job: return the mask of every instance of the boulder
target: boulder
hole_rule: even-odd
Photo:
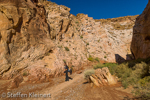
[[[102,72],[105,78],[106,78],[109,85],[114,84],[116,84],[117,83],[115,79],[111,74],[108,68],[107,67],[103,67],[105,68],[102,68]]]
[[[90,78],[94,85],[98,86],[99,88],[99,84],[97,80],[91,76],[90,77]]]
[[[95,71],[95,75],[91,75],[90,78],[93,83],[97,86],[104,85],[110,85],[118,83],[117,82],[115,78],[111,75],[108,68],[106,67],[105,67],[101,69],[96,69]]]
[[[107,85],[108,84],[106,80],[106,77],[104,77],[104,72],[103,74],[102,69],[96,69],[95,72],[96,77],[99,79],[99,83],[103,85]]]

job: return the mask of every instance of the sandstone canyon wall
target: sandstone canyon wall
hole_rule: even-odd
[[[29,0],[28,1],[22,0],[7,0],[3,1],[1,0],[0,3],[0,28],[0,56],[0,74],[5,78],[11,78],[19,73],[19,72],[28,67],[31,66],[40,61],[39,59],[45,55],[45,53],[50,51],[52,47],[50,37],[50,29],[48,24],[46,20],[46,12],[44,7],[39,5],[39,6],[34,4]]]
[[[150,23],[150,0],[149,1],[145,9],[141,15],[136,19],[135,25],[133,30],[134,30],[132,41],[131,49],[136,59],[141,58],[145,58],[143,59],[150,57],[150,27],[149,29]]]
[[[32,77],[40,76],[39,81],[40,79],[44,80],[52,75],[56,76],[63,72],[63,60],[66,60],[68,62],[72,62],[72,65],[77,66],[88,62],[87,58],[91,55],[91,56],[95,58],[97,57],[102,60],[109,62],[115,62],[118,60],[120,60],[117,55],[118,55],[125,59],[127,54],[131,54],[130,48],[133,30],[134,23],[137,16],[129,16],[117,18],[96,20],[84,14],[79,14],[76,16],[70,14],[70,8],[60,5],[44,0],[7,0],[3,1],[1,0],[0,3],[0,74],[3,79],[9,79],[15,76],[20,73],[21,75],[26,72],[29,76],[29,81],[35,80]]]

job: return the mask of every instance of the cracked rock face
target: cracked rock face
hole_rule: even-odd
[[[49,31],[50,29],[47,22],[46,23],[45,8],[43,7],[34,5],[31,1],[19,0],[6,0],[5,2],[3,1],[0,2],[0,20],[1,18],[0,25],[0,37],[1,35],[0,42],[0,74],[4,73],[3,77],[8,76],[10,76],[7,78],[11,78],[15,75],[12,74],[16,74],[29,66],[36,61],[37,61],[41,58],[40,57],[44,56],[46,52],[50,51],[52,47],[50,40],[50,36]],[[9,71],[9,75],[5,75],[7,71]],[[17,73],[12,73],[15,71]]]
[[[141,58],[146,58],[150,57],[150,52],[149,54],[150,50],[150,27],[149,29],[150,23],[149,24],[150,20],[150,0],[142,14],[136,19],[136,22],[133,30],[134,30],[133,36],[132,39],[132,43],[131,48],[134,55],[136,59]]]
[[[95,20],[87,15],[83,14],[79,14],[75,16],[69,13],[70,9],[61,5],[58,5],[54,3],[50,2],[45,2],[44,6],[48,15],[47,16],[47,20],[51,28],[51,39],[53,40],[56,47],[55,51],[57,55],[55,58],[58,59],[56,63],[59,66],[61,66],[62,62],[61,63],[62,59],[66,59],[68,62],[72,61],[74,65],[81,61],[86,62],[90,54],[93,58],[99,57],[97,58],[110,62],[123,62],[121,61],[132,59],[132,54],[131,57],[127,57],[131,54],[130,48],[133,30],[134,23],[137,16],[130,16],[122,17],[118,18],[108,19]],[[65,50],[66,47],[69,48],[69,52]]]
[[[3,79],[10,79],[15,77],[18,73],[22,75],[27,71],[28,75],[28,81],[38,81],[49,80],[49,76],[50,77],[58,76],[63,74],[63,60],[66,60],[66,62],[70,62],[75,68],[73,69],[81,69],[78,67],[88,62],[88,58],[90,55],[94,58],[98,57],[100,60],[104,60],[108,62],[115,62],[125,60],[127,54],[131,54],[130,47],[132,36],[134,23],[137,16],[130,16],[122,17],[118,18],[108,19],[95,20],[87,15],[82,14],[78,14],[77,16],[70,14],[70,8],[60,5],[44,0],[0,0],[0,73]]]

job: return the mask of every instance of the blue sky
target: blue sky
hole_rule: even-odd
[[[48,0],[54,2],[60,5],[64,5],[70,8],[71,8],[71,9],[70,13],[74,15],[79,14],[77,13],[81,13],[88,14],[89,17],[93,17],[95,19],[100,19],[105,18],[103,19],[110,18],[114,18],[123,16],[132,15],[137,15],[142,13],[146,6],[148,2],[148,0]]]

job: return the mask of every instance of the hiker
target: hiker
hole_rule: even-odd
[[[65,68],[64,66],[65,69],[64,73],[66,73],[66,77],[65,81],[69,81],[68,74],[68,67],[65,61],[64,64]]]
[[[69,75],[72,75],[72,69],[73,65],[72,67],[72,62],[69,62],[68,65],[69,70],[67,71],[71,74]]]
[[[64,73],[66,73],[66,77],[65,81],[69,81],[70,78],[72,81],[72,78],[68,76],[69,68],[66,63],[65,61],[64,64],[65,68],[64,66],[65,70]]]

